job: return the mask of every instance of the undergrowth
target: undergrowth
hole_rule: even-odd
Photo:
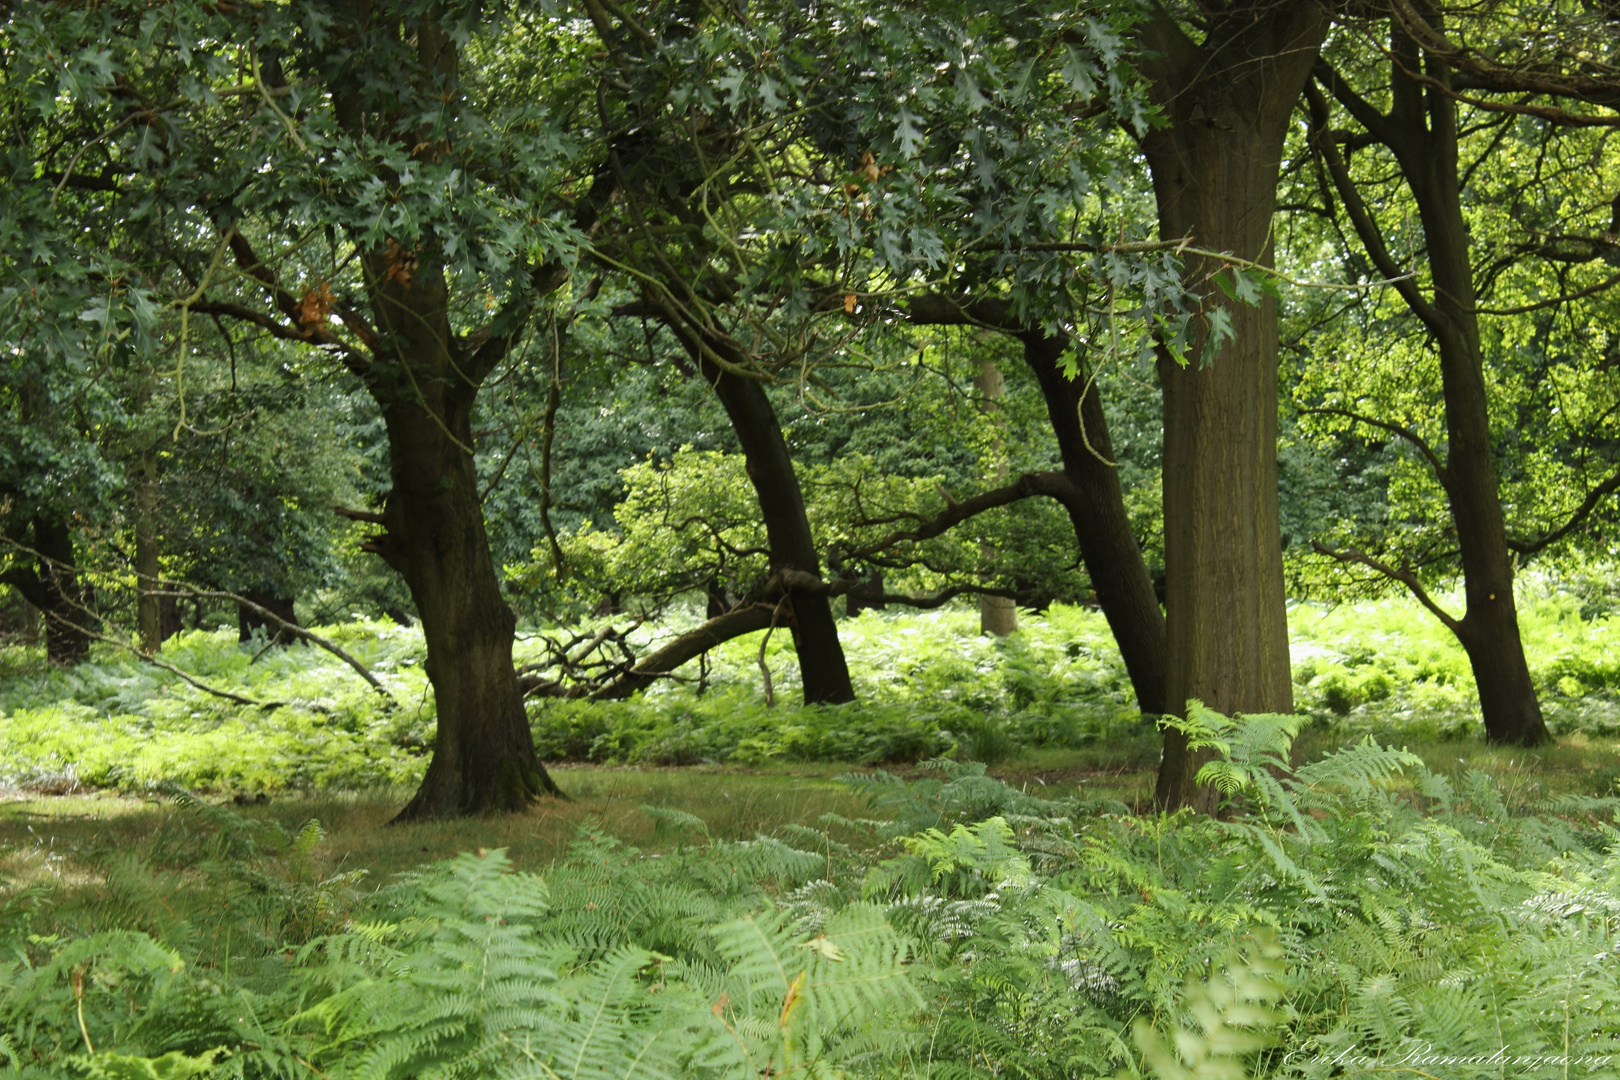
[[[1439,1078],[1613,1076],[1620,1047],[1620,967],[1612,959],[1620,918],[1620,800],[1570,797],[1514,808],[1485,774],[1436,775],[1408,754],[1365,741],[1295,770],[1288,761],[1298,717],[1227,718],[1197,708],[1186,730],[1218,755],[1202,777],[1225,793],[1225,816],[1135,816],[1110,803],[1040,799],[984,776],[983,766],[936,759],[931,776],[909,782],[878,771],[845,778],[868,808],[740,842],[711,838],[704,822],[680,811],[654,810],[667,850],[648,856],[589,826],[545,873],[516,873],[500,851],[462,855],[381,884],[315,872],[320,826],[284,829],[175,793],[194,821],[188,839],[147,859],[108,857],[101,885],[112,897],[107,925],[77,928],[55,921],[50,889],[7,892],[0,920],[0,1075],[20,1077],[816,1077],[1324,1077],[1376,1072]],[[206,917],[175,920],[164,896],[196,889]]]
[[[967,609],[914,614],[870,612],[838,624],[860,701],[847,707],[797,705],[797,668],[788,634],[773,635],[766,654],[777,688],[777,705],[767,708],[760,687],[757,634],[712,652],[700,687],[696,665],[627,702],[531,701],[529,709],[537,745],[544,759],[661,765],[827,761],[867,764],[905,763],[940,756],[991,763],[1031,748],[1091,748],[1153,742],[1156,733],[1136,712],[1128,679],[1100,613],[1056,605],[1042,615],[1024,613],[1017,634],[1002,640],[979,636],[977,614]],[[414,786],[422,774],[434,738],[435,706],[423,672],[420,632],[386,623],[356,622],[322,629],[374,670],[395,699],[391,706],[331,655],[305,645],[265,649],[260,642],[238,645],[233,631],[185,634],[165,644],[163,659],[213,686],[265,704],[252,708],[205,694],[169,673],[99,646],[93,661],[65,671],[48,668],[20,647],[0,649],[0,781],[51,792],[174,781],[205,792]],[[1383,600],[1328,609],[1299,605],[1291,610],[1296,704],[1317,739],[1445,740],[1477,733],[1478,704],[1466,658],[1444,629],[1411,604]],[[1528,596],[1520,611],[1532,668],[1554,733],[1613,737],[1620,725],[1620,624],[1558,592]],[[643,628],[649,642],[679,630],[680,625]],[[532,641],[519,640],[519,661],[540,650]]]

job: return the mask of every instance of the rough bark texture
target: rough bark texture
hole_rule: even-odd
[[[1063,372],[1060,360],[1069,342],[1038,331],[1021,333],[1025,359],[1041,387],[1067,476],[1072,481],[1080,504],[1069,508],[1080,552],[1098,602],[1119,647],[1143,714],[1162,714],[1165,710],[1165,619],[1127,513],[1100,394],[1094,382],[1088,388],[1084,371],[1069,379]]]
[[[450,296],[440,252],[429,238],[415,251],[392,242],[365,250],[362,261],[373,325],[363,333],[370,356],[340,354],[363,381],[383,414],[389,442],[391,488],[378,522],[385,530],[366,545],[403,576],[421,619],[437,713],[434,753],[420,788],[395,820],[404,821],[523,809],[539,794],[561,794],[538,760],[512,661],[515,618],[501,594],[482,515],[470,418],[478,390],[522,332],[525,315],[514,312],[505,333],[489,331],[472,341],[455,338],[450,323]],[[422,93],[450,104],[457,101],[458,47],[427,9],[410,26],[373,24],[380,17],[365,0],[350,0],[329,38],[344,50],[372,35],[397,35],[414,45],[416,64],[409,70],[369,71],[365,53],[335,53],[324,62],[335,74],[331,87],[338,122],[352,135],[399,130],[400,117],[386,115],[394,101],[376,88],[398,78],[417,80]],[[535,294],[545,294],[567,279],[566,273],[547,264],[531,273]],[[297,306],[262,267],[247,271],[273,288],[283,311],[303,325]],[[435,135],[424,128],[417,142],[406,136],[401,147],[407,154],[438,153]],[[244,238],[231,241],[240,266],[251,258]]]
[[[521,809],[540,793],[559,793],[538,760],[512,663],[515,618],[501,594],[486,535],[472,450],[471,411],[483,376],[478,358],[454,347],[449,323],[447,286],[439,269],[422,267],[405,285],[380,251],[367,258],[380,334],[394,355],[368,383],[382,410],[389,439],[391,488],[382,517],[386,532],[370,544],[406,581],[420,617],[427,648],[425,669],[433,686],[438,715],[434,754],[421,787],[396,820],[411,820]]]
[[[1212,358],[1198,341],[1185,368],[1164,357],[1159,364],[1164,397],[1164,506],[1167,634],[1166,709],[1179,714],[1192,697],[1223,713],[1290,712],[1292,703],[1277,497],[1276,440],[1277,310],[1270,298],[1255,307],[1221,300],[1206,279],[1220,264],[1189,259],[1190,282],[1230,313],[1234,335]],[[1153,98],[1170,122],[1142,139],[1156,194],[1161,238],[1193,237],[1197,246],[1268,264],[1272,258],[1271,229],[1281,152],[1289,121],[1327,27],[1326,10],[1312,0],[1231,4],[1212,17],[1204,42],[1196,44],[1161,10],[1143,27],[1142,44],[1156,56],[1145,63]],[[1168,731],[1156,792],[1159,806],[1213,809],[1215,794],[1193,782],[1201,762],[1174,730]]]
[[[1433,292],[1425,297],[1417,281],[1403,281],[1398,290],[1431,333],[1439,355],[1447,430],[1445,460],[1436,473],[1448,496],[1464,576],[1466,608],[1463,618],[1446,620],[1469,657],[1478,690],[1487,738],[1496,742],[1531,746],[1550,741],[1523,649],[1513,589],[1513,569],[1496,474],[1468,230],[1461,210],[1456,107],[1444,90],[1452,80],[1449,65],[1435,58],[1424,59],[1411,39],[1396,28],[1392,45],[1391,112],[1383,116],[1334,78],[1327,82],[1371,133],[1393,151],[1420,213]],[[1373,221],[1358,202],[1351,206],[1352,219],[1377,262],[1393,266]],[[1404,73],[1421,68],[1434,84],[1424,90]],[[1332,170],[1342,189],[1351,183],[1346,167],[1336,161]],[[1324,105],[1312,101],[1320,123]]]

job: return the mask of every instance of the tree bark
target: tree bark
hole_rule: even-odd
[[[71,532],[65,520],[41,514],[35,515],[31,522],[33,551],[37,553],[36,570],[14,570],[6,575],[5,582],[14,586],[39,612],[44,624],[47,658],[52,663],[64,666],[75,665],[88,657],[92,629],[96,620],[90,605],[90,594],[79,578]]]
[[[1016,332],[1024,347],[1024,358],[1041,387],[1073,496],[1062,500],[1070,516],[1083,563],[1125,663],[1142,713],[1154,715],[1164,713],[1165,623],[1159,600],[1125,509],[1113,453],[1099,389],[1093,383],[1088,393],[1084,377],[1067,378],[1059,365],[1069,340],[1013,323],[1006,303],[927,296],[914,299],[907,312],[910,321],[928,324],[980,323]]]
[[[772,571],[799,571],[819,580],[821,569],[796,472],[777,417],[761,381],[721,369],[709,353],[730,351],[724,342],[699,340],[698,332],[665,310],[660,318],[682,344],[716,392],[744,452],[747,473],[754,488],[766,530]],[[804,703],[845,703],[856,699],[827,595],[792,589],[787,595],[783,621],[790,629],[799,660]],[[734,366],[743,367],[743,358],[736,357]]]
[[[405,578],[420,616],[427,649],[425,669],[433,687],[438,716],[434,754],[419,791],[394,820],[407,821],[522,809],[540,794],[561,794],[539,762],[511,660],[516,619],[502,596],[484,525],[473,453],[471,411],[486,371],[482,360],[454,343],[448,317],[448,290],[441,270],[424,258],[414,275],[398,273],[398,257],[373,250],[365,262],[383,347],[387,350],[368,378],[368,388],[382,409],[389,440],[391,487],[381,519],[386,532],[367,544]]]
[[[1292,702],[1277,497],[1277,309],[1273,299],[1250,305],[1223,300],[1208,281],[1220,261],[1191,258],[1187,265],[1189,284],[1228,312],[1234,336],[1210,357],[1205,323],[1185,368],[1161,353],[1159,372],[1164,394],[1164,492],[1167,640],[1165,705],[1178,714],[1192,697],[1223,713],[1291,712]],[[1203,42],[1196,45],[1161,8],[1144,26],[1141,42],[1152,55],[1143,66],[1168,124],[1145,135],[1141,144],[1152,173],[1162,239],[1192,237],[1198,246],[1270,265],[1271,229],[1281,154],[1289,122],[1327,27],[1326,10],[1312,0],[1232,4],[1214,15]],[[1169,730],[1156,789],[1159,807],[1214,809],[1216,794],[1193,781],[1203,757],[1188,751],[1184,735]]]
[[[1060,363],[1069,341],[1034,330],[1021,333],[1025,360],[1041,387],[1065,469],[1081,503],[1069,508],[1080,552],[1099,605],[1107,619],[1126,666],[1142,713],[1155,715],[1165,712],[1165,619],[1127,513],[1099,389],[1081,370],[1073,379],[1064,375]]]
[[[1456,108],[1443,89],[1451,84],[1451,67],[1434,56],[1425,59],[1415,43],[1397,27],[1393,27],[1390,113],[1382,115],[1333,78],[1329,85],[1373,135],[1392,150],[1419,210],[1432,282],[1432,297],[1424,297],[1417,281],[1404,281],[1398,290],[1434,338],[1439,358],[1447,431],[1445,461],[1435,471],[1448,496],[1464,576],[1466,610],[1463,618],[1446,620],[1468,656],[1476,682],[1487,739],[1499,743],[1532,746],[1550,741],[1522,644],[1513,589],[1513,569],[1496,473],[1468,230],[1462,213]],[[1391,264],[1373,220],[1357,200],[1350,216],[1376,262]],[[1346,166],[1334,160],[1331,170],[1342,190],[1352,183]],[[1421,88],[1404,73],[1420,69],[1437,85]],[[1313,101],[1314,123],[1325,124],[1325,104]],[[1345,191],[1347,205],[1356,193]]]
[[[159,652],[164,639],[161,597],[157,595],[157,583],[160,577],[159,553],[157,539],[158,496],[157,491],[157,460],[155,452],[148,450],[141,454],[134,471],[135,565],[137,580],[137,621],[141,648],[148,653]]]

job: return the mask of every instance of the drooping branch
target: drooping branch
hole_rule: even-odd
[[[1335,415],[1384,430],[1405,440],[1418,449],[1430,465],[1437,480],[1449,493],[1450,487],[1450,476],[1449,471],[1426,441],[1412,429],[1342,408],[1333,407],[1300,408],[1301,413],[1307,415]]]
[[[1333,549],[1313,539],[1313,551],[1342,563],[1353,563],[1363,565],[1390,579],[1406,586],[1413,596],[1451,631],[1462,637],[1462,623],[1438,605],[1429,594],[1411,568],[1405,564],[1400,568],[1392,567],[1356,548]]]
[[[1509,537],[1506,546],[1522,555],[1534,554],[1557,542],[1577,528],[1606,497],[1620,491],[1620,470],[1616,472],[1590,491],[1562,526],[1534,540]]]

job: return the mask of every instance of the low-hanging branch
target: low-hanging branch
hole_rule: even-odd
[[[1353,563],[1366,566],[1389,579],[1404,584],[1414,597],[1449,629],[1460,637],[1462,633],[1461,622],[1440,606],[1427,591],[1409,565],[1393,567],[1357,548],[1335,549],[1313,539],[1312,546],[1314,551],[1342,563]]]
[[[868,604],[892,604],[923,609],[935,609],[961,595],[985,595],[1025,601],[1032,596],[1019,590],[972,584],[955,584],[931,595],[919,596],[875,590],[856,575],[850,564],[870,559],[899,544],[936,538],[954,526],[987,511],[1039,494],[1067,503],[1079,497],[1070,480],[1061,472],[1026,473],[1010,484],[957,501],[945,493],[946,508],[931,518],[906,515],[919,523],[913,528],[893,531],[873,542],[842,552],[835,546],[827,558],[836,575],[830,581],[801,570],[783,569],[772,574],[730,609],[637,658],[627,639],[640,622],[625,630],[610,625],[564,642],[549,640],[550,658],[518,669],[518,683],[525,697],[601,700],[622,699],[671,675],[680,666],[733,639],[768,629],[781,613],[783,603],[796,593],[832,597],[851,595]],[[600,656],[611,643],[624,659],[616,661]],[[556,671],[550,678],[540,671]]]

